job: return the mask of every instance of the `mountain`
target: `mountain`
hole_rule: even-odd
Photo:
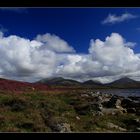
[[[103,85],[103,84],[97,81],[89,80],[84,82],[83,81],[83,85]]]
[[[17,81],[13,80],[5,79],[0,78],[0,91],[6,91],[19,92],[26,91],[31,90],[29,91],[38,90],[47,90],[51,89],[56,86],[57,87],[61,86],[67,89],[68,88],[87,88],[100,89],[105,88],[103,89],[114,88],[121,88],[125,89],[134,88],[139,88],[140,90],[140,81],[136,81],[126,77],[122,78],[111,83],[106,84],[102,84],[98,82],[90,80],[86,81],[82,83],[74,80],[69,79],[65,79],[61,77],[56,77],[58,78],[46,78],[34,83],[32,83]]]
[[[87,87],[94,88],[104,88],[104,84],[101,83],[97,81],[89,80],[84,82],[81,84]]]
[[[74,87],[87,88],[91,88],[95,89],[93,88],[99,89],[106,88],[104,89],[108,88],[106,89],[111,88],[128,88],[126,89],[131,88],[140,88],[140,82],[138,81],[136,81],[126,77],[122,78],[111,83],[105,84],[103,84],[99,82],[91,80],[86,81],[82,83],[74,80],[69,79],[65,79],[61,77],[58,77],[54,78],[46,78],[41,80],[35,83],[48,84],[46,85],[57,86],[61,86],[66,87],[64,86]]]
[[[122,78],[111,83],[107,84],[104,85],[107,86],[114,88],[140,88],[140,82],[138,81],[136,81],[132,79],[125,77],[123,78]]]
[[[84,88],[82,87],[93,88],[101,88],[103,85],[104,87],[104,85],[98,82],[97,82],[90,80],[86,81],[82,83],[83,82],[77,82],[79,81],[69,79],[65,79],[61,77],[58,77],[54,78],[46,78],[39,81],[36,83],[41,83],[53,86],[66,86],[79,87]]]
[[[77,81],[69,79],[65,79],[61,77],[58,77],[54,78],[46,78],[39,81],[36,83],[41,83],[49,85],[53,85],[57,86],[55,85],[60,86],[68,86],[66,85],[73,86],[77,86],[81,85],[81,83]]]

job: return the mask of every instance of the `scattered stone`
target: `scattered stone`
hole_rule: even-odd
[[[123,114],[124,113],[123,110],[115,108],[103,108],[102,111],[103,114],[110,115],[114,115]]]
[[[87,94],[81,94],[81,97],[89,97],[89,95]]]
[[[134,96],[128,96],[129,99],[137,101],[140,101],[140,97]]]
[[[136,113],[136,109],[134,108],[127,108],[127,112],[130,113]]]
[[[133,108],[137,107],[140,107],[140,102],[138,101],[137,101],[127,98],[128,99],[123,99],[121,105],[126,108],[130,108],[135,107]]]
[[[70,124],[66,123],[60,123],[62,124],[57,124],[57,128],[59,132],[63,133],[64,132],[71,132],[71,128]]]
[[[140,122],[139,118],[134,119],[135,122],[140,124]]]
[[[98,100],[102,100],[101,101],[103,100],[102,96],[98,96]]]
[[[101,93],[98,91],[96,92],[94,93],[98,95]]]
[[[80,117],[78,116],[75,117],[77,118],[75,119],[80,120]]]
[[[104,114],[100,111],[98,111],[94,114],[97,116],[103,116]]]
[[[107,125],[108,128],[111,129],[116,129],[120,131],[124,131],[122,132],[128,131],[126,129],[112,123],[108,122]]]
[[[108,107],[111,107],[109,108],[113,107],[118,108],[116,107],[121,106],[121,100],[118,96],[114,95],[115,96],[112,96],[108,103]]]

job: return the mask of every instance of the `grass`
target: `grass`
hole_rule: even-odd
[[[85,110],[87,109],[82,106],[87,105],[91,101],[87,98],[81,98],[80,93],[82,92],[80,91],[73,91],[69,92],[65,91],[56,91],[55,93],[52,91],[45,92],[41,92],[37,91],[39,92],[33,92],[21,94],[15,94],[0,92],[0,132],[52,132],[57,131],[56,126],[57,124],[62,123],[66,123],[70,124],[72,132],[107,132],[108,130],[107,126],[107,122],[110,122],[115,124],[121,127],[126,128],[128,132],[136,131],[135,130],[135,125],[128,123],[132,120],[136,118],[140,118],[139,116],[137,116],[129,114],[121,114],[117,116],[111,115],[97,116],[93,116],[93,115],[90,109],[84,114],[79,114],[76,109],[75,106],[77,106],[82,109]],[[111,131],[116,132],[119,130],[112,129]]]

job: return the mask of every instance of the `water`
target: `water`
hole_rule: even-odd
[[[104,93],[116,95],[127,97],[130,96],[135,96],[140,97],[140,89],[99,89],[101,90],[96,90],[101,92]]]

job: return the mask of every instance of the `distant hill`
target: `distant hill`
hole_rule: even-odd
[[[83,81],[82,85],[92,88],[105,88],[104,84],[101,83],[97,81],[89,80],[84,82]]]
[[[122,78],[111,83],[107,84],[104,85],[107,86],[114,88],[140,88],[140,82],[138,81],[136,81],[132,79],[125,77],[123,78]]]
[[[67,86],[74,87],[89,88],[94,88],[98,89],[102,88],[100,89],[105,88],[140,88],[140,82],[138,81],[136,81],[126,77],[122,78],[111,83],[105,84],[103,84],[99,82],[91,80],[86,81],[82,83],[83,82],[79,82],[75,80],[67,79],[61,77],[58,77],[54,78],[46,78],[39,81],[36,83],[41,83],[53,86],[65,86],[63,87]]]
[[[79,86],[82,84],[80,82],[73,80],[69,79],[65,79],[61,77],[58,77],[54,78],[46,78],[39,81],[36,83],[41,83],[49,85],[52,85],[57,86],[55,85],[60,86],[68,86],[66,85],[73,86]]]
[[[126,77],[124,78],[122,78],[111,83],[105,84],[100,83],[95,81],[89,80],[82,83],[75,80],[67,79],[60,77],[56,77],[58,78],[46,78],[34,83],[32,83],[17,81],[13,80],[5,79],[0,78],[0,90],[5,91],[19,91],[19,92],[31,90],[47,90],[52,89],[56,87],[57,88],[61,87],[65,89],[70,88],[85,88],[100,89],[105,88],[103,89],[114,88],[121,88],[125,89],[134,88],[140,89],[140,82],[138,81],[136,81]]]

